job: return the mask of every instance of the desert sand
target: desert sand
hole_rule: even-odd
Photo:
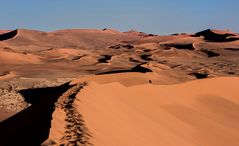
[[[239,75],[239,34],[226,30],[207,30],[192,34],[174,34],[165,36],[145,33],[133,30],[126,32],[121,32],[111,29],[98,30],[94,29],[71,29],[46,32],[36,30],[19,29],[0,31],[0,62],[1,66],[0,75],[0,111],[0,145],[6,146],[21,145],[31,146],[36,145],[85,145],[108,146],[117,145],[142,146],[147,145],[152,146],[157,145],[172,146],[176,145],[195,146],[229,146],[237,146],[239,142],[239,129],[238,125],[239,119]]]
[[[92,138],[88,141],[94,145],[100,145],[104,146],[117,145],[165,145],[169,146],[180,145],[190,146],[195,145],[200,145],[209,146],[213,145],[222,146],[228,145],[235,146],[239,143],[238,125],[239,103],[239,94],[238,89],[239,78],[215,78],[174,85],[155,85],[147,84],[130,87],[126,87],[116,82],[102,85],[93,82],[78,94],[75,103],[77,111],[81,113],[88,131]]]

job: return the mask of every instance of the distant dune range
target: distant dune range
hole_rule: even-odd
[[[1,67],[0,74],[0,108],[3,112],[0,115],[0,146],[21,145],[29,146],[36,145],[100,145],[104,146],[121,145],[163,145],[168,146],[181,145],[210,146],[214,145],[221,146],[237,146],[239,142],[238,112],[239,108],[239,61],[239,34],[226,30],[206,30],[193,34],[174,34],[165,36],[145,33],[133,30],[126,32],[121,32],[111,29],[96,30],[92,29],[69,29],[50,32],[22,29],[0,31],[0,63]]]

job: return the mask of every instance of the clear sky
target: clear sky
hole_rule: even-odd
[[[133,29],[149,33],[162,34],[167,34],[183,32],[197,32],[207,28],[224,29],[229,29],[233,31],[239,32],[239,0],[6,0],[2,0],[0,4],[0,29],[11,29],[20,28],[35,29],[47,31],[51,31],[59,29],[70,28],[95,28],[99,29],[106,28],[114,28],[123,31]]]

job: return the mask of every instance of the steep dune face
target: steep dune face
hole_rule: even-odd
[[[102,81],[82,81],[76,80],[71,83],[72,88],[63,94],[58,100],[56,108],[53,114],[49,138],[45,143],[45,145],[50,143],[58,145],[62,144],[95,145],[99,146],[124,145],[161,145],[174,146],[175,144],[189,146],[193,145],[198,146],[204,145],[209,146],[213,145],[224,146],[230,145],[237,146],[239,141],[238,131],[239,97],[238,77],[220,77],[222,78],[207,79],[172,85],[159,85],[145,84],[135,79],[138,85],[131,85],[127,87],[118,82],[113,82],[108,80],[103,84],[98,84]],[[116,77],[119,81],[125,77],[120,75]],[[130,76],[130,74],[124,74],[124,76]]]
[[[49,145],[105,145],[163,145],[174,146],[175,144],[189,146],[193,145],[198,146],[204,145],[209,146],[213,145],[224,146],[230,145],[237,146],[239,141],[238,133],[239,89],[237,85],[239,82],[239,77],[223,77],[219,78],[207,79],[172,85],[159,85],[145,84],[135,78],[135,84],[127,87],[116,81],[105,79],[105,84],[98,84],[102,81],[92,80],[86,80],[84,81],[76,80],[69,84],[68,83],[58,87],[54,87],[22,90],[21,92],[29,103],[33,103],[30,107],[16,115],[0,123],[0,135],[5,138],[0,141],[0,145],[12,145],[21,144],[30,145],[35,144]],[[124,74],[124,76],[119,75],[116,79],[121,82],[127,76],[131,74]],[[27,133],[27,137],[22,134],[23,129]],[[12,138],[18,141],[11,141]]]
[[[239,122],[238,118],[239,100],[239,89],[237,85],[239,82],[239,78],[216,78],[190,82],[189,83],[166,86],[145,84],[131,87],[126,87],[118,83],[100,84],[92,82],[81,91],[77,96],[77,100],[75,100],[75,105],[78,111],[82,114],[85,124],[92,136],[90,140],[91,143],[98,146],[117,145],[161,145],[174,146],[175,144],[189,146],[193,145],[197,146],[202,145],[209,146],[213,145],[224,146],[228,145],[235,146],[239,144],[239,139],[238,132],[239,128],[237,124]]]

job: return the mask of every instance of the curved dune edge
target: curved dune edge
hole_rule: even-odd
[[[2,31],[2,33],[0,32],[1,33],[0,36],[0,41],[3,41],[11,39],[17,36],[18,32],[18,29],[11,31]]]
[[[82,77],[81,77],[70,82],[70,85],[74,85],[83,82],[87,82],[92,81],[101,84],[105,84],[113,82],[118,82],[123,85],[128,87],[129,86],[135,86],[143,84],[147,84],[150,83],[158,85],[167,85],[176,84],[184,82],[186,82],[185,80],[174,78],[166,73],[156,74],[158,73],[152,72],[143,73],[135,72],[127,72],[125,73],[115,73],[111,74],[93,75],[89,75]],[[167,68],[167,66],[161,65],[159,65],[157,69],[160,70],[162,69],[160,68]]]
[[[134,72],[130,73],[118,73],[112,74],[94,75],[88,76],[77,79],[74,80],[70,82],[70,85],[74,85],[83,82],[87,82],[91,81],[96,82],[100,84],[104,84],[114,82],[118,82],[124,85],[125,86],[130,86],[142,84],[146,84],[149,83],[149,80],[155,80],[159,77],[157,74],[151,73],[141,73]]]
[[[124,145],[164,145],[171,146],[180,145],[189,146],[193,145],[198,146],[203,145],[208,146],[213,145],[224,146],[228,145],[235,146],[239,143],[238,127],[239,117],[239,85],[239,77],[222,77],[217,78],[198,80],[180,84],[170,85],[160,85],[144,84],[135,86],[127,87],[117,82],[113,82],[105,84],[101,84],[91,81],[78,92],[73,103],[73,107],[82,118],[84,130],[88,135],[88,140],[85,144],[101,146]],[[60,139],[64,133],[64,118],[67,114],[62,110],[57,108],[53,114],[52,127],[50,131],[49,141],[56,144],[60,144]]]

